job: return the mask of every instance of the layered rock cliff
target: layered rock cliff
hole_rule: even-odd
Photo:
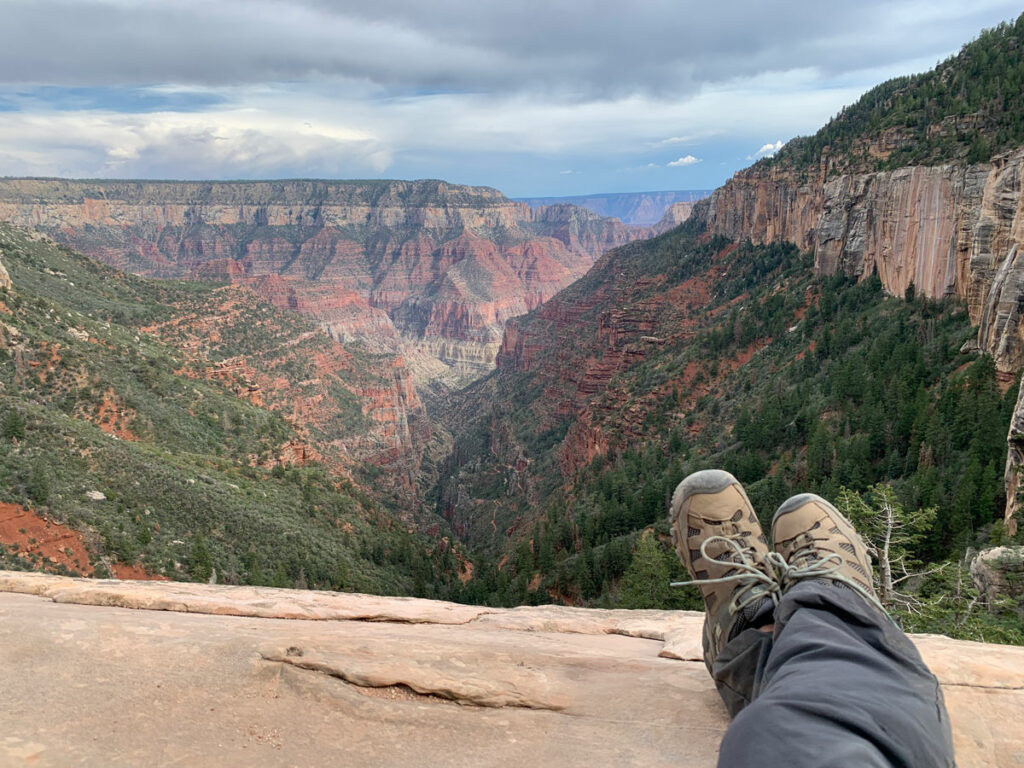
[[[534,207],[568,204],[585,208],[601,216],[617,218],[627,225],[641,227],[650,227],[658,224],[673,206],[679,203],[691,204],[710,195],[711,190],[680,190],[630,193],[611,193],[558,197],[534,197],[517,199]]]
[[[490,371],[506,320],[533,308],[582,275],[602,252],[648,233],[567,204],[532,209],[489,188],[452,185],[439,181],[128,182],[0,179],[0,219],[40,229],[62,243],[119,268],[147,276],[220,279],[244,283],[278,303],[313,317],[336,338],[361,340],[392,353],[403,353],[407,344],[423,362],[413,368],[419,378],[463,383]]]
[[[1024,295],[1024,263],[1017,254],[1024,241],[1024,199],[1020,185],[1024,150],[1017,150],[984,163],[909,167],[887,172],[830,175],[824,167],[810,178],[799,171],[764,163],[739,174],[712,195],[705,214],[710,232],[762,244],[783,239],[815,253],[815,270],[826,275],[840,271],[866,278],[876,270],[888,292],[902,296],[912,282],[917,291],[933,297],[954,296],[966,300],[973,322],[979,326],[978,345],[993,355],[1000,371],[1010,376],[1024,364],[1024,324],[1017,300]]]
[[[902,296],[911,288],[930,297],[956,296],[966,302],[972,323],[978,326],[977,347],[991,354],[1004,381],[1011,382],[1024,364],[1024,259],[1019,257],[1024,244],[1024,195],[1022,191],[1023,148],[982,163],[908,167],[893,171],[857,174],[831,173],[827,156],[815,174],[765,162],[740,173],[713,194],[703,214],[712,233],[759,243],[786,240],[815,253],[815,270],[826,275],[841,271],[861,278],[877,273],[887,291]],[[1009,451],[1005,473],[1007,504],[1005,519],[1010,532],[1016,531],[1022,463],[1020,436],[1024,422],[1024,403],[1019,403],[1009,434]]]

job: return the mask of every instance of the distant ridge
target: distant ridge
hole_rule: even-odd
[[[626,225],[644,227],[658,223],[671,205],[677,202],[694,202],[709,196],[713,190],[677,190],[629,193],[601,193],[586,195],[558,197],[530,197],[512,198],[526,203],[532,207],[560,204],[570,204],[585,208],[601,216],[618,218]]]

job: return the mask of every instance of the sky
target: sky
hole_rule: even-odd
[[[712,188],[795,136],[811,133],[866,90],[890,77],[924,71],[955,52],[982,29],[1016,17],[1021,6],[1001,0],[774,0],[719,0],[713,3],[684,0],[229,0],[0,0],[0,176],[34,176],[199,179],[334,178],[431,178],[496,187],[512,197]]]

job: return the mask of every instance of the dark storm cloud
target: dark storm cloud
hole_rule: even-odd
[[[982,27],[1013,16],[1020,10],[1004,2],[899,2],[892,0],[849,2],[735,0],[701,4],[676,0],[580,0],[518,0],[498,3],[481,0],[358,0],[241,0],[154,2],[127,0],[0,0],[6,39],[0,50],[0,81],[15,84],[58,84],[68,86],[137,85],[164,83],[205,86],[343,77],[369,81],[397,93],[417,94],[441,91],[550,92],[583,99],[643,92],[669,96],[690,93],[703,83],[812,66],[831,76],[953,50]]]

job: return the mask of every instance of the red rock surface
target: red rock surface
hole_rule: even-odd
[[[94,576],[94,570],[85,537],[80,532],[18,504],[0,503],[0,543],[35,570],[50,572],[78,573],[84,576]],[[168,580],[166,576],[150,574],[141,566],[116,562],[109,564],[117,579],[148,580]]]
[[[1024,173],[1024,150],[1019,149],[984,163],[910,167],[878,173],[846,173],[836,158],[825,157],[820,168],[796,170],[772,164],[758,164],[740,173],[713,193],[705,213],[710,232],[757,243],[786,240],[815,253],[815,269],[828,275],[841,270],[864,278],[876,271],[888,291],[901,297],[912,282],[917,292],[934,297],[953,295],[966,300],[973,322],[979,325],[978,345],[993,355],[1001,372],[1017,371],[1024,363],[1024,325],[1016,304],[1024,293],[1024,263],[1017,255],[1024,247],[1024,196],[1021,192],[1021,178]],[[894,148],[883,140],[868,149],[873,156],[886,157]]]

